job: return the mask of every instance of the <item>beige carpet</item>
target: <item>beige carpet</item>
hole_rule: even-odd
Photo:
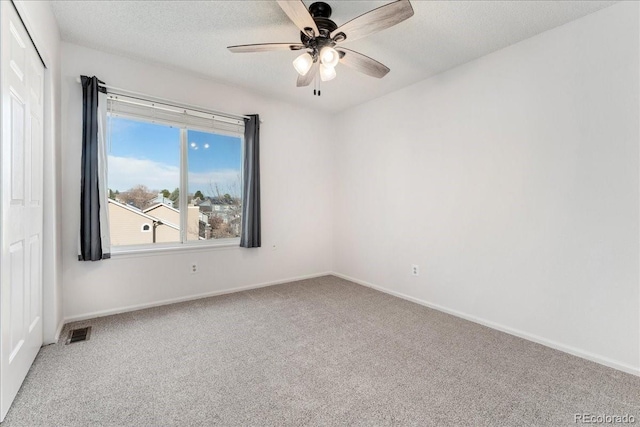
[[[608,368],[333,277],[325,277],[86,321],[93,327],[90,341],[65,346],[63,342],[42,349],[2,427],[29,426],[297,426],[301,425],[532,426],[574,425],[574,414],[632,415],[640,426],[640,378]]]

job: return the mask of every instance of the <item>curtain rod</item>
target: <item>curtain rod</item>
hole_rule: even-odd
[[[231,118],[243,120],[249,118],[248,116],[229,113],[213,110],[203,107],[178,103],[168,99],[133,91],[112,86],[100,83],[100,86],[106,88],[108,93],[119,94],[125,96],[139,96],[146,100],[159,102],[160,103],[164,103],[170,106],[198,111],[204,113],[225,116]],[[81,78],[79,77],[75,80],[79,83],[81,83]],[[264,120],[260,120],[261,124]]]

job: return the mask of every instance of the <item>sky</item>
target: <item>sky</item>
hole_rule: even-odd
[[[140,184],[147,186],[151,190],[167,190],[172,191],[179,186],[180,144],[180,129],[164,125],[144,122],[118,117],[109,117],[110,137],[107,149],[108,161],[108,185],[110,189],[122,192]],[[206,195],[215,195],[213,190],[216,184],[222,193],[229,193],[234,196],[239,196],[240,190],[241,158],[241,138],[191,130],[187,130],[188,150],[189,192],[193,193],[199,190]]]

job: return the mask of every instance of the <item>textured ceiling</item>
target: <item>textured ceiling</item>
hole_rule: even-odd
[[[398,25],[363,39],[342,44],[386,64],[392,71],[382,79],[372,78],[341,65],[336,68],[338,75],[333,81],[322,84],[322,97],[313,97],[311,88],[297,88],[295,83],[297,75],[291,64],[298,52],[231,53],[225,48],[230,45],[272,42],[299,42],[299,32],[275,1],[78,1],[51,1],[64,41],[190,71],[217,81],[247,88],[272,97],[328,111],[337,112],[401,88],[611,5],[613,1],[411,1],[416,15]],[[388,1],[329,1],[333,9],[332,19],[339,25]]]

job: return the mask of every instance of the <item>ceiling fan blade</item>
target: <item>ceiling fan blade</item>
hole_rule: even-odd
[[[339,27],[331,33],[331,38],[335,38],[342,33],[344,36],[344,40],[340,40],[341,36],[335,41],[352,41],[380,31],[395,25],[413,16],[414,12],[409,0],[398,0],[370,11],[351,20]]]
[[[319,35],[319,31],[315,22],[302,0],[277,0],[278,4],[287,15],[299,29],[310,37],[314,37]]]
[[[336,49],[341,55],[340,63],[348,66],[358,71],[373,77],[380,78],[384,77],[390,70],[390,69],[381,63],[369,57],[352,50],[340,47],[336,47]]]
[[[297,43],[265,43],[263,44],[253,44],[245,45],[229,46],[228,48],[231,52],[238,53],[261,52],[271,51],[290,50],[298,50],[306,48],[304,45]]]
[[[308,86],[314,79],[318,71],[319,67],[319,63],[315,62],[309,70],[306,75],[302,76],[303,75],[298,75],[297,83],[297,87],[301,87]]]

